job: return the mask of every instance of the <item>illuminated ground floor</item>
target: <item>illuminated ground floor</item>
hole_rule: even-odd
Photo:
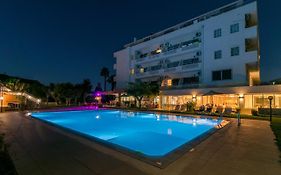
[[[214,111],[218,108],[224,108],[222,109],[231,108],[234,112],[236,108],[240,108],[242,113],[251,113],[251,109],[269,108],[270,102],[268,98],[269,96],[273,96],[272,103],[272,108],[281,108],[281,85],[266,85],[262,86],[252,86],[230,87],[211,88],[193,89],[187,89],[165,90],[161,91],[160,95],[158,100],[160,104],[159,107],[165,110],[184,110],[181,106],[185,105],[188,102],[194,102],[197,109],[201,107],[211,107],[210,111]],[[205,110],[204,108],[200,109]]]

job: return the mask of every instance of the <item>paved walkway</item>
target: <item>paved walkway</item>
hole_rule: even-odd
[[[63,131],[36,120],[23,117],[21,113],[14,112],[0,114],[0,133],[5,133],[6,142],[10,145],[9,150],[16,167],[20,175],[77,175],[97,175],[95,174],[104,175],[143,175],[147,174],[164,175],[184,175],[188,174],[197,175],[249,175],[253,174],[258,175],[277,175],[281,174],[281,164],[278,162],[280,154],[274,142],[274,137],[268,122],[264,121],[247,120],[243,120],[242,126],[238,128],[234,122],[229,126],[218,131],[194,148],[194,151],[185,154],[167,167],[163,169],[157,168],[135,159],[75,135],[67,133]]]

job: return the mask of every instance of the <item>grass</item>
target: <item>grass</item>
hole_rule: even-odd
[[[277,118],[275,117],[272,119],[271,128],[275,135],[276,139],[275,138],[276,142],[276,143],[281,153],[281,119],[281,118]],[[281,161],[281,154],[280,155],[280,163]]]
[[[17,175],[17,173],[14,166],[12,161],[10,157],[6,148],[6,145],[4,143],[4,135],[0,135],[0,174],[3,175]]]

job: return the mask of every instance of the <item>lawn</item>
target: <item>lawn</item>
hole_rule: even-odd
[[[272,130],[274,133],[276,137],[276,143],[278,146],[281,153],[281,118],[275,118],[275,116],[272,120],[271,126]],[[280,153],[280,157],[281,159],[281,155]]]

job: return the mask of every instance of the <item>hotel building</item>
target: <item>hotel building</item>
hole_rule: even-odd
[[[145,82],[159,82],[161,91],[158,99],[160,108],[165,109],[172,109],[177,105],[184,104],[189,101],[196,101],[197,106],[211,104],[217,106],[228,106],[234,108],[240,107],[243,112],[247,113],[252,109],[256,109],[260,107],[268,107],[268,96],[274,96],[273,106],[277,108],[281,107],[281,87],[277,85],[260,86],[260,62],[257,1],[237,1],[166,29],[125,45],[123,49],[114,53],[116,60],[114,67],[116,71],[116,86],[117,90],[124,90],[130,82],[140,81]]]

